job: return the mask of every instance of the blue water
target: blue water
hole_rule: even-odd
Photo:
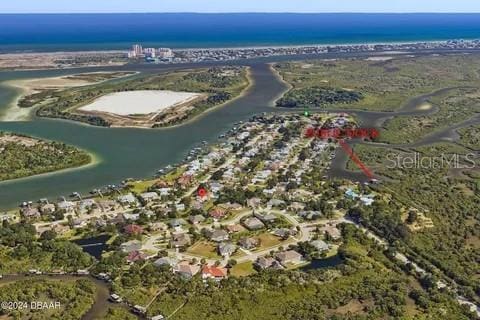
[[[460,38],[467,39],[480,38],[480,14],[189,14],[40,14],[8,15],[0,14],[0,51],[35,50],[39,51],[68,50],[124,49],[133,43],[137,42],[153,46],[163,46],[176,48],[281,45],[353,43],[409,41],[456,39]]]

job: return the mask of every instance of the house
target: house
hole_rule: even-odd
[[[179,203],[175,205],[175,210],[178,211],[184,211],[186,207],[185,208],[185,204],[181,203]]]
[[[228,274],[228,270],[227,269],[222,267],[212,266],[205,265],[202,269],[201,273],[204,280],[209,279],[220,280],[226,278]]]
[[[282,267],[278,262],[278,261],[273,258],[269,257],[260,257],[255,261],[254,266],[255,266],[260,269],[266,269],[270,268],[281,269]]]
[[[102,211],[104,212],[109,211],[113,211],[118,208],[118,204],[117,202],[113,200],[108,199],[106,200],[100,200],[98,204]]]
[[[144,231],[143,227],[140,226],[135,224],[130,224],[126,226],[125,225],[124,231],[129,235],[138,235],[143,233]]]
[[[168,228],[168,227],[165,223],[161,222],[153,222],[152,224],[151,222],[149,226],[151,231],[158,231],[167,230]]]
[[[280,207],[285,205],[285,201],[277,199],[272,199],[267,202],[267,207]]]
[[[209,211],[209,214],[212,218],[216,219],[220,219],[224,217],[227,213],[228,212],[224,209],[220,207],[215,207],[215,208]]]
[[[159,192],[160,196],[168,196],[170,193],[172,189],[170,188],[161,188],[157,190]]]
[[[273,234],[278,237],[283,239],[287,239],[295,232],[292,232],[293,230],[285,228],[282,228],[274,230]]]
[[[214,229],[216,230],[211,230],[207,231],[207,235],[212,241],[219,242],[225,241],[229,239],[229,235],[228,234],[225,230],[219,229]]]
[[[331,238],[333,240],[337,240],[341,238],[341,232],[336,226],[328,224],[320,228],[320,232],[321,231],[325,233],[327,237]]]
[[[196,225],[201,223],[205,221],[205,217],[203,215],[197,214],[199,215],[190,216],[188,219],[191,224]]]
[[[193,265],[191,264],[187,261],[183,261],[179,263],[178,263],[174,269],[174,272],[185,278],[190,279],[200,271],[200,267],[197,265]]]
[[[145,202],[147,203],[158,199],[160,198],[158,194],[155,192],[148,192],[140,194],[140,198]]]
[[[75,207],[75,203],[71,201],[64,200],[58,203],[57,202],[57,206],[58,210],[62,210],[66,212],[71,212],[73,211]]]
[[[127,253],[140,250],[142,247],[142,245],[141,241],[137,240],[133,240],[121,244],[120,247],[121,251]]]
[[[171,267],[173,267],[175,266],[177,262],[176,259],[169,257],[164,257],[157,259],[153,264],[158,267],[164,266],[167,265]]]
[[[117,196],[117,201],[123,205],[135,205],[137,204],[137,200],[135,196],[131,193],[128,194],[119,196],[118,198]]]
[[[303,260],[303,256],[299,253],[293,250],[290,250],[281,252],[275,254],[275,258],[283,265],[290,264],[297,264],[302,262]]]
[[[126,259],[128,263],[133,263],[137,261],[145,260],[146,256],[147,258],[146,254],[139,252],[141,251],[135,250],[129,253]]]
[[[223,257],[231,256],[236,250],[237,249],[235,245],[231,243],[223,242],[218,245],[218,250],[219,254]]]
[[[259,246],[260,242],[260,240],[256,238],[252,237],[248,238],[241,238],[238,243],[243,248],[247,250],[250,250],[255,248]]]
[[[260,206],[262,202],[260,198],[254,197],[255,198],[251,198],[247,200],[247,205],[252,208],[256,208]]]
[[[47,203],[40,206],[40,212],[43,214],[51,214],[55,212],[56,210],[55,205],[51,203]]]
[[[277,218],[275,215],[268,213],[262,214],[258,213],[254,213],[254,216],[260,220],[264,223],[270,223],[274,222]]]
[[[81,201],[80,201],[78,205],[79,211],[82,212],[87,212],[90,210],[94,209],[97,205],[96,201],[93,199],[85,199]]]
[[[327,243],[322,240],[315,240],[310,242],[310,245],[314,247],[317,251],[322,252],[327,251],[331,248],[330,247]]]
[[[230,233],[236,233],[241,232],[245,230],[241,225],[237,224],[232,224],[234,225],[230,225],[226,226],[226,230]]]
[[[170,241],[170,246],[174,248],[178,248],[183,247],[190,245],[191,241],[190,235],[186,233],[175,233],[177,234],[172,234],[172,238]]]
[[[178,178],[177,180],[178,184],[182,187],[186,187],[192,184],[193,182],[193,175],[189,174],[185,174]]]
[[[306,220],[315,220],[322,217],[322,215],[323,215],[321,211],[300,211],[298,214],[298,216]]]
[[[174,219],[170,220],[168,224],[171,226],[169,227],[175,228],[182,227],[180,226],[184,225],[188,223],[183,219],[179,218],[178,219]]]
[[[243,225],[249,230],[252,231],[261,229],[265,227],[265,226],[258,218],[254,217],[249,217],[251,218],[248,218],[243,221]]]
[[[33,219],[40,218],[40,211],[36,208],[29,207],[26,207],[22,208],[21,212],[24,217],[28,219]]]
[[[86,219],[76,218],[77,219],[73,219],[72,224],[73,222],[73,228],[76,229],[86,227],[88,225],[88,221]]]

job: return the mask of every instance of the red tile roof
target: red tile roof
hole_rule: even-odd
[[[223,278],[227,277],[227,269],[225,268],[213,266],[207,266],[207,265],[202,268],[202,275],[209,276],[216,278]]]
[[[128,224],[124,229],[126,233],[131,234],[139,234],[143,233],[144,229],[140,226],[135,224]]]

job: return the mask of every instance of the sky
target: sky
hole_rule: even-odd
[[[349,0],[214,0],[0,0],[0,13],[62,13],[99,12],[103,13],[108,12],[397,12],[401,13],[406,12],[480,12],[480,0]]]

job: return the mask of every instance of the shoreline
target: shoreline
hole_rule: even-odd
[[[239,50],[262,49],[296,49],[313,47],[324,48],[332,46],[363,46],[386,45],[404,45],[424,43],[433,44],[437,44],[445,42],[465,40],[470,41],[480,40],[480,37],[468,37],[464,38],[446,38],[422,40],[422,39],[415,40],[397,41],[396,40],[390,41],[342,42],[328,42],[322,43],[317,42],[294,44],[266,44],[250,45],[228,46],[185,47],[170,47],[174,52],[177,51],[226,50]],[[118,54],[125,53],[129,50],[129,46],[122,49],[113,49],[97,50],[99,49],[87,50],[69,51],[65,50],[51,51],[19,50],[0,52],[0,57],[7,55],[35,55],[42,54],[46,55],[67,54],[89,54],[93,53],[112,54]]]
[[[329,47],[339,47],[343,48],[364,46],[389,45],[408,45],[431,44],[437,44],[447,43],[453,41],[480,41],[480,37],[453,38],[437,39],[401,41],[344,42],[314,43],[293,44],[251,45],[208,47],[185,47],[187,48],[171,47],[174,52],[208,51],[237,50],[264,50],[301,49],[314,48],[325,49]],[[98,54],[109,55],[127,54],[129,48],[126,42],[124,49],[87,50],[69,51],[64,50],[54,51],[36,51],[32,50],[18,51],[20,50],[0,52],[0,62],[4,56],[12,58],[28,55],[33,57],[38,56],[48,57],[66,55],[79,55]],[[4,68],[0,66],[0,72],[13,71],[32,71],[61,69],[66,70],[78,68],[111,67],[120,67],[128,65],[129,61],[114,64],[104,63],[88,65],[75,65],[59,67],[57,66],[43,66],[23,68],[19,67],[8,67]],[[382,54],[397,54],[406,53],[396,50],[391,51],[382,51]],[[178,64],[175,62],[169,62],[164,65],[173,65]],[[231,59],[223,62],[236,61],[241,59]],[[277,57],[276,53],[265,57]],[[364,52],[369,52],[375,54],[378,52],[365,50]],[[459,51],[463,48],[457,48]]]

